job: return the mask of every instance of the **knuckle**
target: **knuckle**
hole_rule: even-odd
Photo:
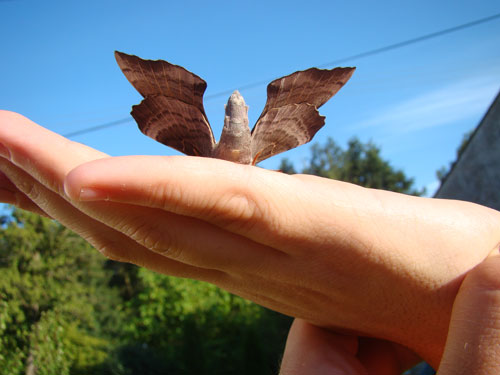
[[[37,185],[31,181],[21,181],[17,184],[20,191],[21,191],[27,196],[34,201],[37,201],[40,196],[40,189],[38,189]]]
[[[221,190],[204,204],[205,208],[202,212],[202,218],[207,219],[212,223],[220,227],[231,230],[251,230],[257,225],[268,219],[272,206],[268,199],[268,194],[263,190],[265,187],[265,181],[261,180],[261,176],[252,169],[247,169],[243,171],[241,170],[231,178],[231,182],[227,184],[224,190]]]
[[[172,187],[170,192],[164,184],[158,184],[153,186],[149,186],[148,191],[149,189],[149,194],[146,195],[146,206],[166,208],[167,206],[167,196],[177,193]]]
[[[113,247],[105,245],[97,247],[96,247],[101,254],[107,258],[113,261],[123,262],[124,261],[131,261],[128,259],[124,259],[122,256],[118,255],[116,249]]]
[[[498,294],[498,291],[500,291],[500,281],[498,277],[498,274],[500,270],[500,256],[496,255],[487,258],[480,264],[469,273],[466,277],[466,284],[470,289],[472,284],[474,288],[486,291],[493,291]],[[492,252],[497,253],[499,248],[498,247]]]
[[[171,231],[167,230],[158,223],[153,223],[150,221],[138,218],[132,225],[127,224],[123,231],[127,236],[149,250],[169,258],[176,259],[180,259],[182,255],[182,250],[180,246],[176,246]]]
[[[155,250],[154,251],[161,255],[174,260],[181,260],[183,252],[181,247],[179,246],[175,246],[166,247],[164,246]]]
[[[149,191],[146,198],[146,205],[149,205],[151,207],[158,207],[163,209],[167,211],[178,212],[182,212],[182,208],[183,206],[181,202],[185,202],[186,200],[182,185],[173,183],[174,184],[167,184],[162,183],[158,184],[154,184],[147,187]]]
[[[115,261],[124,261],[131,262],[132,260],[125,257],[121,248],[117,243],[102,236],[97,236],[90,234],[84,233],[80,233],[81,236],[104,256],[109,259]]]
[[[230,191],[216,199],[208,209],[208,216],[218,225],[230,229],[250,229],[265,217],[263,203],[257,200],[252,191],[238,189]]]

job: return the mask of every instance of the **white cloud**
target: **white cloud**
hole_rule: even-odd
[[[377,127],[392,132],[410,132],[432,127],[445,125],[457,121],[484,114],[489,104],[499,90],[500,82],[498,75],[494,76],[489,75],[474,77],[433,90],[380,111],[369,118],[354,125],[354,128],[361,129],[369,127]]]

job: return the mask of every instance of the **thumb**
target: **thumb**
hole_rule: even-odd
[[[494,254],[489,257],[468,273],[463,282],[454,303],[447,341],[438,374],[442,375],[455,374],[466,374],[487,375],[500,374],[500,256],[497,249]]]

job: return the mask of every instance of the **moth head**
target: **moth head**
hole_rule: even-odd
[[[225,110],[226,116],[228,116],[235,119],[240,118],[246,118],[248,110],[248,106],[246,106],[244,99],[240,93],[236,89],[231,95],[228,100],[227,105],[226,103]]]

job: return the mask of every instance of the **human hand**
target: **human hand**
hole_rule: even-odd
[[[438,363],[444,346],[452,305],[463,275],[483,260],[499,240],[499,212],[468,203],[426,199],[367,189],[336,181],[301,175],[292,176],[214,159],[181,157],[135,156],[111,158],[100,152],[52,133],[17,114],[3,111],[0,115],[0,141],[5,148],[0,167],[6,178],[0,179],[3,200],[52,217],[81,235],[110,258],[134,263],[162,273],[207,281],[270,308],[324,327],[385,339],[407,346],[432,363]]]
[[[387,341],[373,338],[361,337],[351,334],[344,334],[316,326],[301,319],[295,319],[290,329],[279,375],[328,375],[332,374],[359,375],[375,374],[398,375],[420,362],[420,358],[403,346]]]
[[[500,373],[500,287],[500,255],[490,256],[467,274],[454,303],[448,335],[443,357],[440,363],[438,375],[463,374],[491,375]],[[359,374],[400,374],[414,364],[415,358],[405,349],[397,345],[385,341],[335,333],[300,320],[295,320],[290,331],[281,367],[280,375],[315,375],[340,373],[352,375]]]

